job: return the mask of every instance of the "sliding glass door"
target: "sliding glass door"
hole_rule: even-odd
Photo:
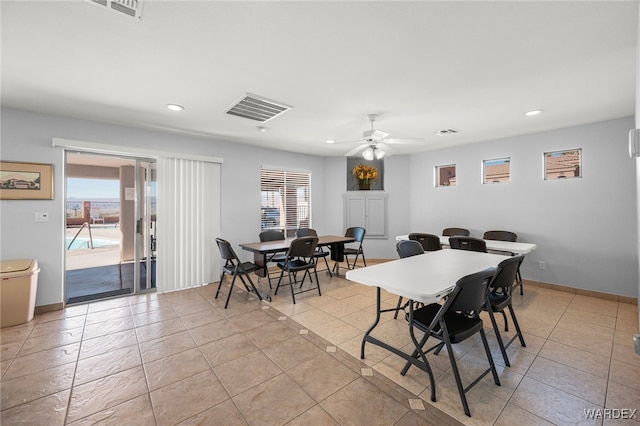
[[[66,267],[65,298],[68,303],[79,303],[93,300],[154,290],[156,281],[156,214],[155,161],[111,155],[71,152],[67,150],[65,171],[66,191]]]

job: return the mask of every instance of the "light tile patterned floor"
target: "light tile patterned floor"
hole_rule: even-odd
[[[378,347],[366,345],[366,360],[359,360],[361,338],[374,316],[375,290],[320,273],[322,296],[312,291],[299,296],[293,306],[288,289],[282,288],[271,303],[261,302],[238,287],[226,311],[213,285],[169,294],[133,296],[69,307],[62,311],[38,315],[30,323],[1,330],[1,425],[113,424],[168,425],[178,424],[270,425],[406,425],[479,424],[483,425],[546,424],[639,424],[640,414],[633,420],[586,420],[584,409],[640,409],[640,357],[633,352],[632,335],[638,332],[637,306],[526,285],[524,296],[516,296],[516,311],[528,345],[524,349],[516,342],[507,350],[513,366],[505,367],[487,319],[485,325],[502,384],[499,388],[488,375],[467,395],[473,417],[464,416],[446,353],[428,356],[436,376],[437,402],[430,402],[427,374],[414,367],[404,377],[399,374],[403,360]],[[487,364],[480,342],[475,339],[455,347],[463,378],[467,381]],[[405,319],[386,315],[374,334],[395,345],[411,349]],[[384,293],[384,305],[394,306],[398,297]],[[268,290],[265,279],[260,286]]]

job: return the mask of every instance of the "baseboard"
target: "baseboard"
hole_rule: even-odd
[[[48,312],[54,311],[63,310],[65,306],[65,302],[58,302],[60,303],[55,303],[53,304],[36,306],[34,310],[35,315],[36,314],[42,314]]]
[[[577,288],[556,284],[523,279],[523,283],[525,287],[529,285],[537,286],[537,287],[577,294],[592,297],[623,303],[638,305],[638,299],[633,297],[617,295],[608,293]]]

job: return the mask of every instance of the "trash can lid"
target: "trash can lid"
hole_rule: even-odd
[[[0,275],[9,274],[19,272],[30,271],[37,268],[37,262],[33,259],[16,259],[12,260],[6,260],[0,261]]]

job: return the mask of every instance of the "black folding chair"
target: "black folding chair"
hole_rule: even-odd
[[[361,256],[365,267],[366,267],[366,261],[363,250],[362,245],[366,232],[365,228],[359,227],[349,227],[345,233],[345,237],[352,237],[358,245],[356,248],[348,247],[344,247],[344,257],[346,258],[348,269],[355,269],[357,261],[359,256]],[[349,264],[348,256],[355,256],[353,264]]]
[[[491,230],[484,233],[483,239],[488,240],[492,240],[512,242],[517,242],[517,234],[513,232],[509,231],[499,230]],[[523,295],[523,284],[520,269],[518,269],[516,279],[516,286],[520,286],[520,295]],[[516,253],[511,253],[512,257]]]
[[[310,275],[310,271],[314,270],[316,286],[319,295],[321,296],[320,284],[317,276],[316,265],[313,257],[318,241],[318,237],[308,236],[310,237],[301,237],[294,240],[291,243],[285,259],[277,264],[281,271],[277,286],[274,294],[277,294],[279,288],[285,271],[288,273],[289,283],[293,302],[295,305],[295,294],[298,294],[313,290],[314,287],[304,290],[302,288],[306,275]],[[300,291],[294,291],[294,284],[297,283],[297,272],[304,271],[303,277],[300,281]]]
[[[326,270],[329,274],[332,278],[332,274],[327,260],[327,256],[329,256],[331,252],[324,250],[321,246],[317,246],[313,256],[315,261],[321,258],[325,260],[324,261],[326,266]],[[303,237],[312,236],[317,237],[317,233],[316,230],[309,228],[299,228],[296,233],[297,237]]]
[[[470,231],[467,229],[463,228],[451,227],[452,228],[447,228],[443,229],[442,234],[444,236],[470,236]]]
[[[277,230],[268,230],[260,232],[259,236],[260,242],[277,241],[285,240],[285,235],[283,231]],[[268,269],[268,263],[277,263],[283,261],[286,257],[285,253],[279,252],[281,253],[274,253],[265,256],[265,266],[267,278],[269,283],[269,287],[271,288],[271,276]]]
[[[501,385],[483,328],[483,323],[479,316],[479,312],[485,303],[489,284],[495,272],[494,267],[464,277],[458,280],[454,289],[447,298],[444,304],[432,303],[416,310],[411,309],[407,316],[410,326],[423,331],[424,335],[419,343],[414,341],[420,349],[424,346],[430,337],[441,341],[421,354],[417,349],[411,354],[417,359],[427,353],[433,351],[437,355],[443,347],[446,347],[465,414],[471,416],[466,397],[466,393],[491,371],[496,385]],[[462,384],[452,345],[459,343],[471,337],[477,333],[480,334],[489,364],[489,368],[482,373],[469,385],[465,388]],[[400,373],[404,376],[412,364],[408,361]],[[431,401],[436,401],[435,387],[431,386]]]
[[[516,278],[520,265],[524,259],[523,255],[508,258],[499,264],[496,273],[489,286],[489,291],[487,294],[487,300],[483,309],[487,311],[491,320],[502,355],[506,366],[510,366],[509,359],[506,350],[516,338],[519,338],[522,347],[527,347],[524,339],[512,305],[512,293]],[[504,344],[495,319],[494,313],[498,312],[502,313],[505,325],[505,331],[508,331],[508,323],[505,309],[508,309],[516,330],[516,335],[511,338],[506,344]]]
[[[226,310],[235,284],[236,277],[240,278],[246,290],[249,292],[253,291],[261,301],[263,298],[261,293],[255,286],[249,274],[261,268],[251,262],[241,262],[228,241],[220,238],[215,238],[222,258],[226,262],[223,266],[219,284],[216,293],[215,298],[217,299],[224,281],[225,273],[233,277],[228,291],[224,307]],[[244,277],[249,281],[250,288],[245,281]],[[267,300],[271,299],[266,295]]]
[[[400,258],[404,258],[413,256],[426,253],[425,252],[422,245],[418,241],[410,240],[403,240],[396,243],[396,250]],[[397,319],[398,313],[400,309],[405,309],[411,301],[406,302],[401,308],[403,297],[399,296],[396,308],[396,312],[394,314],[394,319]]]
[[[486,243],[483,239],[476,238],[467,236],[452,236],[449,238],[449,242],[451,249],[456,249],[472,251],[481,252],[487,252]]]
[[[440,237],[436,235],[432,234],[424,233],[409,233],[409,240],[414,240],[419,242],[422,246],[424,251],[435,251],[443,249],[440,242]]]

